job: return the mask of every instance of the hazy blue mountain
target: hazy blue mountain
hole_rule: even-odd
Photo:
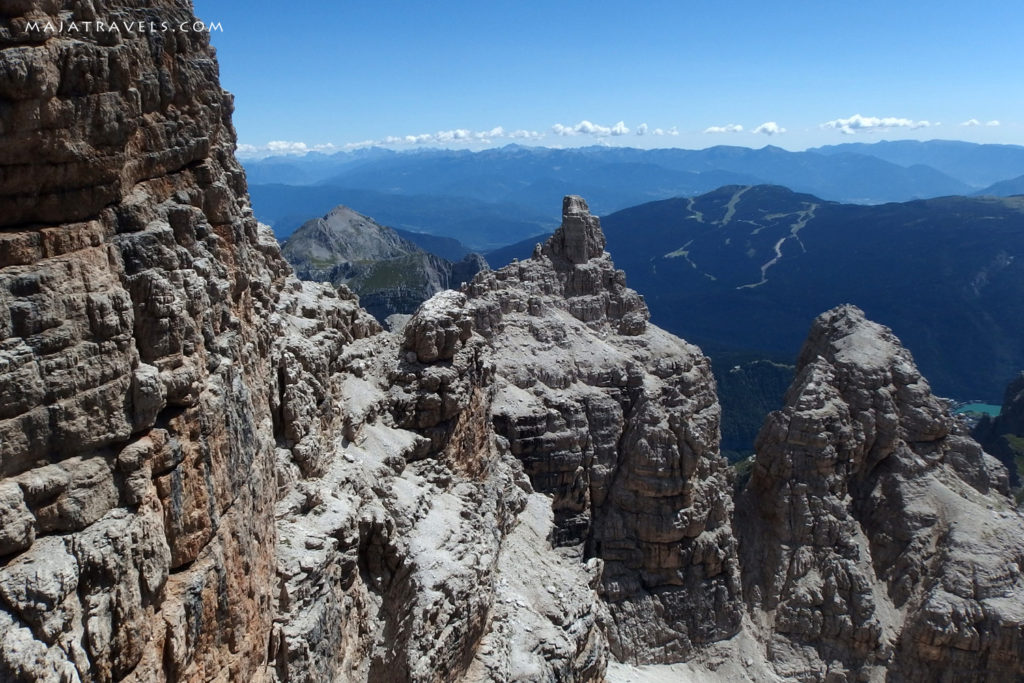
[[[698,171],[714,168],[722,171],[742,172],[761,178],[766,183],[782,185],[798,191],[811,193],[832,200],[860,203],[877,203],[964,193],[969,188],[966,184],[927,166],[919,165],[908,168],[869,155],[852,153],[820,154],[813,150],[792,152],[771,145],[758,149],[730,146],[719,146],[697,151],[665,149],[649,151],[653,159],[669,168],[682,168]]]
[[[321,183],[349,166],[400,154],[399,152],[378,147],[328,154],[320,152],[312,152],[301,156],[291,155],[273,156],[260,159],[242,159],[249,184],[272,184],[276,183],[297,185]]]
[[[543,216],[568,193],[585,195],[595,213],[604,214],[657,199],[699,195],[728,184],[778,184],[831,200],[861,203],[873,203],[969,193],[979,188],[923,163],[902,164],[840,147],[794,153],[771,145],[758,149],[721,145],[700,150],[670,149],[647,150],[598,146],[562,149],[510,145],[481,151],[428,149],[398,152],[374,148],[330,155],[314,154],[303,157],[281,157],[246,162],[258,218],[271,222],[282,238],[301,223],[339,203],[349,204],[397,227],[456,238],[477,250],[514,242],[539,230],[521,230],[523,222],[554,229]],[[483,237],[474,237],[473,223],[485,226]],[[307,189],[289,192],[280,185],[304,185]],[[416,196],[412,205],[395,198]],[[483,205],[499,205],[496,211]]]
[[[398,195],[370,190],[347,189],[329,186],[293,186],[277,184],[248,186],[256,218],[271,226],[279,240],[284,240],[301,225],[311,219],[323,215],[336,205],[344,204],[364,214],[373,216],[382,223],[408,232],[423,233],[452,238],[475,250],[484,250],[507,244],[555,227],[558,219],[519,206],[503,203],[490,203],[465,197]]]
[[[1024,174],[1017,177],[995,183],[974,194],[977,196],[1000,196],[1007,197],[1015,195],[1024,195]]]
[[[869,143],[849,143],[822,147],[812,150],[826,155],[852,153],[871,156],[902,166],[926,165],[976,188],[981,188],[1005,179],[1021,176],[1024,172],[1024,146],[997,144],[983,144],[946,140],[917,141],[909,140]]]
[[[618,212],[601,219],[615,264],[626,271],[629,284],[646,297],[654,322],[700,345],[713,356],[740,352],[778,358],[781,353],[796,356],[807,324],[818,312],[846,302],[862,307],[871,318],[890,326],[906,343],[939,394],[964,399],[999,397],[1007,377],[1024,365],[1024,198],[1002,199],[952,197],[875,206],[840,204],[775,186],[726,187],[696,198],[659,201]]]
[[[557,149],[511,146],[477,152],[437,150],[391,156],[349,166],[330,179],[331,184],[344,187],[369,188],[402,194],[466,196],[487,201],[507,201],[540,210],[568,191],[585,194],[595,212],[604,213],[651,199],[695,195],[725,184],[774,183],[833,199],[869,203],[962,193],[971,187],[932,168],[918,165],[909,168],[865,154],[823,154],[815,152],[791,152],[771,145],[760,149],[720,146],[699,150],[667,149],[648,150],[599,147]]]
[[[560,201],[569,192],[586,195],[595,213],[607,212],[654,199],[706,192],[725,183],[746,183],[763,182],[763,178],[744,172],[723,172],[719,169],[670,168],[647,160],[648,152],[643,150],[598,148],[552,149],[512,145],[478,152],[437,150],[401,155],[349,167],[329,180],[330,184],[342,187],[367,188],[402,194],[463,196],[485,201],[514,203],[539,212]]]

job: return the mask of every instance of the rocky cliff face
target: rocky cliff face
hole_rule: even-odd
[[[0,584],[1,676],[17,680],[85,680],[252,677],[264,661],[274,595],[274,431],[271,405],[276,387],[274,330],[264,322],[276,307],[287,270],[272,239],[260,232],[247,204],[244,174],[232,156],[231,99],[217,85],[215,61],[202,33],[53,35],[28,28],[28,22],[144,20],[192,22],[192,12],[182,3],[8,3],[3,15],[0,205],[0,461],[4,537]]]
[[[28,21],[191,20],[191,11],[177,2],[15,3],[0,20],[0,150],[0,679],[48,681],[254,680],[259,681],[602,680],[610,654],[636,663],[752,653],[762,661],[748,671],[807,680],[863,678],[1001,680],[1022,676],[1024,529],[1005,496],[1005,472],[957,429],[892,335],[845,307],[817,321],[786,403],[762,431],[754,474],[734,516],[730,470],[718,453],[719,409],[708,362],[697,348],[648,324],[646,306],[606,255],[600,225],[579,197],[565,198],[562,228],[530,258],[428,299],[399,333],[385,333],[348,290],[295,279],[269,232],[252,219],[243,174],[234,159],[229,97],[220,90],[212,52],[201,33],[48,34],[28,28]]]
[[[299,278],[347,286],[359,295],[361,306],[381,321],[394,314],[412,314],[423,301],[442,290],[459,287],[488,266],[482,256],[474,253],[455,263],[424,250],[386,226],[379,225],[375,221],[344,206],[338,206],[323,217],[309,221],[295,231],[282,248],[282,253]]]
[[[846,305],[818,317],[799,357],[797,376],[786,397],[786,408],[771,415],[758,438],[756,459],[749,485],[737,504],[736,526],[741,539],[745,593],[759,626],[768,636],[767,655],[781,675],[801,680],[942,680],[946,677],[976,681],[1009,680],[1021,675],[1024,658],[1024,614],[1021,610],[1024,526],[1006,496],[1006,470],[958,428],[944,403],[935,398],[907,352],[889,330],[866,320],[858,309]]]
[[[648,324],[646,306],[607,257],[598,219],[590,215],[582,198],[566,197],[561,228],[530,259],[476,278],[467,290],[474,323],[495,349],[499,394],[490,411],[497,434],[522,461],[535,489],[553,496],[557,544],[584,545],[587,556],[603,560],[605,568],[601,584],[613,621],[608,630],[614,654],[630,660],[664,661],[687,656],[697,644],[724,638],[739,629],[740,613],[736,548],[729,522],[732,510],[726,461],[717,454],[719,410],[709,363],[698,349]]]
[[[28,29],[28,21],[117,20],[192,21],[191,13],[178,3],[99,4],[22,3],[3,19],[3,184],[0,188],[0,412],[0,678],[20,680],[422,680],[473,673],[473,678],[601,678],[608,650],[597,622],[605,617],[593,587],[600,569],[550,547],[551,510],[487,426],[494,371],[469,327],[445,337],[449,300],[443,297],[414,320],[407,341],[385,334],[346,291],[294,280],[270,234],[253,220],[233,148],[229,97],[218,88],[215,61],[202,34],[51,35]],[[422,350],[421,340],[440,342],[433,353]]]

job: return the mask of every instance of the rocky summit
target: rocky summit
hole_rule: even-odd
[[[935,398],[905,349],[888,329],[869,321],[853,306],[842,306],[818,317],[800,355],[796,378],[787,395],[785,408],[770,415],[758,438],[752,476],[737,504],[736,526],[742,542],[745,597],[767,640],[767,652],[779,674],[801,680],[1012,680],[1021,675],[1024,632],[1022,561],[1024,550],[1022,519],[1009,501],[1006,468],[982,450],[950,416],[945,402]]]
[[[176,24],[193,20],[186,2],[98,0],[92,3],[17,2],[3,11],[0,30],[0,386],[0,681],[594,681],[683,662],[702,679],[832,681],[1004,681],[1024,677],[1024,522],[1007,496],[1007,471],[961,430],[894,335],[850,307],[835,308],[815,321],[782,410],[772,414],[761,433],[750,480],[734,499],[734,474],[719,453],[719,409],[709,362],[698,348],[650,324],[646,305],[607,255],[600,223],[580,197],[565,197],[560,230],[528,258],[433,295],[399,331],[385,332],[348,289],[296,279],[269,230],[252,217],[243,172],[235,160],[230,97],[220,89],[213,52],[202,33],[45,34],[28,22],[150,17]]]
[[[483,257],[472,252],[458,262],[451,262],[422,249],[390,228],[378,224],[371,219],[344,206],[338,206],[321,218],[308,221],[292,234],[282,248],[282,254],[300,278],[340,285],[344,284],[359,295],[361,306],[383,322],[390,316],[411,314],[424,301],[437,292],[462,285],[488,266]]]

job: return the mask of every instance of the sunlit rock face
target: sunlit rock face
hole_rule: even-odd
[[[386,335],[347,290],[296,281],[268,230],[252,219],[242,170],[235,160],[230,97],[220,89],[213,52],[202,33],[47,33],[28,22],[143,20],[175,26],[195,20],[188,5],[177,2],[24,3],[5,9],[0,67],[5,105],[0,111],[0,542],[0,678],[16,680],[328,680],[334,678],[413,680],[466,675],[504,680],[532,670],[550,678],[600,679],[607,657],[594,581],[599,569],[556,552],[548,541],[551,511],[531,489],[516,458],[496,445],[486,417],[492,372],[465,324],[451,340],[433,325],[429,306],[408,328],[439,345],[420,357],[397,335]],[[525,574],[514,565],[527,553],[536,559]],[[536,594],[535,585],[559,587]]]
[[[989,681],[1013,679],[1022,672],[1023,585],[1019,565],[1024,555],[1024,525],[1008,501],[1005,469],[968,437],[918,372],[909,353],[888,329],[867,320],[856,307],[842,306],[817,318],[798,360],[797,378],[787,394],[785,409],[770,415],[757,441],[757,455],[749,485],[737,504],[746,596],[770,638],[768,653],[779,674],[803,680],[859,680],[890,676],[913,681],[939,680],[953,672],[958,680]]]
[[[255,676],[265,658],[274,588],[274,438],[271,406],[276,380],[269,361],[275,334],[267,321],[280,298],[275,289],[287,273],[272,239],[260,232],[248,206],[243,170],[233,158],[232,99],[219,88],[214,56],[203,33],[114,34],[98,31],[49,33],[28,23],[151,19],[177,25],[194,20],[187,3],[20,2],[7,5],[2,22],[0,141],[0,380],[4,395],[0,416],[0,471],[3,490],[25,532],[5,544],[0,580],[1,670],[16,680],[88,680],[238,677]]]
[[[719,410],[709,363],[699,349],[649,324],[646,306],[608,256],[598,217],[591,216],[582,197],[569,196],[564,199],[562,225],[544,246],[538,246],[531,259],[477,277],[467,291],[473,317],[494,348],[499,394],[491,409],[495,429],[522,462],[536,489],[553,496],[557,544],[583,544],[586,555],[603,561],[602,594],[613,618],[607,630],[614,654],[629,661],[662,662],[688,657],[697,645],[735,634],[740,622],[738,563],[732,529],[729,469],[718,453]]]

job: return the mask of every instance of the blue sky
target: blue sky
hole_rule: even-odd
[[[294,2],[194,0],[199,18],[222,23],[223,32],[211,36],[220,58],[222,84],[236,95],[235,122],[243,152],[260,153],[273,141],[280,151],[386,143],[399,150],[425,145],[478,148],[515,142],[553,146],[604,144],[645,147],[775,144],[790,149],[852,141],[943,138],[1024,144],[1024,51],[1018,47],[1024,34],[1024,6],[1008,2],[805,1],[777,2],[682,0],[650,3],[556,2],[369,2],[298,0]]]

